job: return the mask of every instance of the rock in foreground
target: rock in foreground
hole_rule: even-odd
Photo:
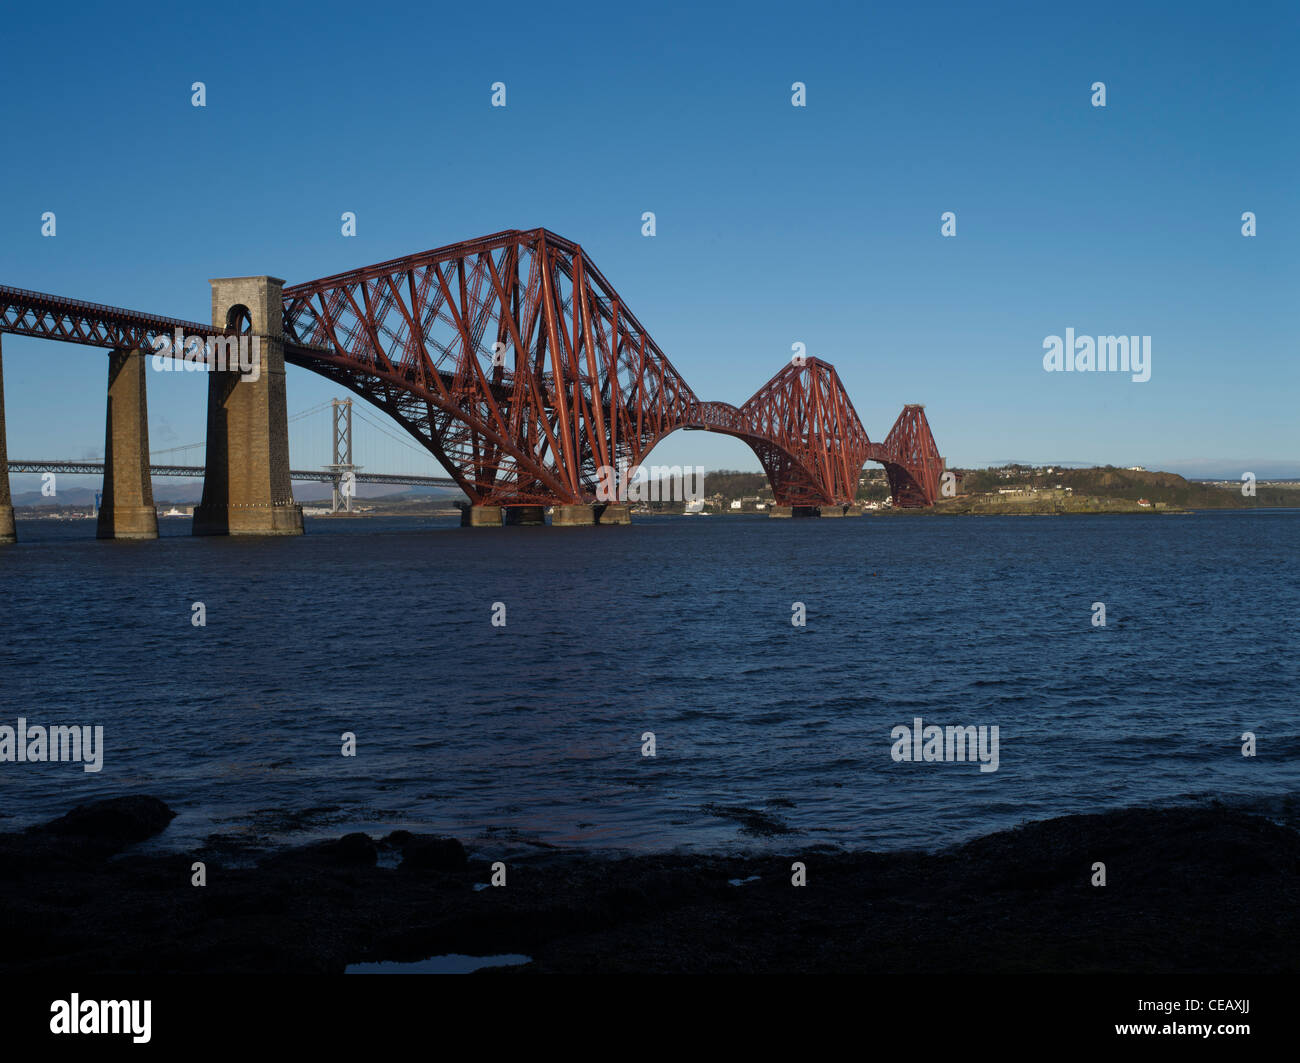
[[[0,836],[0,924],[7,929],[0,973],[341,972],[349,962],[410,961],[444,953],[529,955],[534,962],[522,970],[545,972],[1270,972],[1300,970],[1300,834],[1261,817],[1222,809],[1129,810],[1043,821],[934,853],[842,852],[791,844],[787,853],[749,857],[672,854],[607,859],[566,851],[509,863],[507,886],[490,888],[492,852],[467,854],[458,841],[399,831],[377,842],[362,834],[284,851],[253,867],[228,866],[207,855],[205,887],[191,885],[194,854],[113,855],[126,839],[150,836],[172,816],[161,802],[132,798],[80,808],[43,829]],[[806,864],[807,886],[791,885],[792,862]],[[1107,885],[1092,885],[1097,862],[1106,864]]]

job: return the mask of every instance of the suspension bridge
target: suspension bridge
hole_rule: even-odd
[[[354,411],[352,399],[335,399],[299,412],[289,418],[291,456],[303,453],[325,457],[316,468],[290,469],[292,482],[314,482],[332,485],[332,511],[352,512],[356,485],[367,484],[390,486],[427,487],[459,492],[459,485],[451,478],[430,473],[376,473],[353,459],[362,452],[382,468],[397,468],[404,464],[417,467],[433,465],[429,454],[400,437],[360,409]],[[206,471],[205,454],[206,440],[150,452],[149,474],[152,480],[202,478]],[[103,459],[11,459],[7,462],[9,474],[53,473],[58,475],[103,476],[106,467]],[[371,431],[355,431],[353,412]]]

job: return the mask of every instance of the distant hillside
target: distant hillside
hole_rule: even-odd
[[[718,495],[728,499],[757,496],[770,498],[772,493],[765,474],[761,472],[746,472],[730,470],[707,471],[704,475],[704,490],[707,497]]]
[[[1210,483],[1192,482],[1177,474],[1157,471],[1136,471],[1107,466],[1080,469],[1058,468],[1049,474],[1043,469],[1018,468],[962,470],[961,490],[965,493],[981,493],[1021,485],[1045,488],[1058,486],[1072,488],[1075,493],[1135,501],[1140,498],[1189,509],[1280,507],[1300,505],[1300,493],[1280,487],[1257,486],[1255,497],[1243,497],[1240,487],[1222,487]]]

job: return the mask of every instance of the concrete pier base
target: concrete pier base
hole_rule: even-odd
[[[597,524],[602,525],[628,525],[632,524],[631,507],[625,504],[607,504],[602,507],[595,507],[597,511]]]
[[[819,508],[819,516],[822,518],[841,518],[846,516],[848,507],[840,505],[824,505]]]
[[[154,539],[159,535],[150,475],[145,359],[140,350],[119,350],[111,351],[109,358],[103,489],[96,534],[98,539]]]
[[[16,533],[9,481],[4,415],[3,364],[2,352],[0,352],[0,544],[16,543]]]
[[[470,505],[461,509],[461,527],[502,527],[502,507],[478,505]]]
[[[289,472],[285,371],[282,344],[282,279],[264,276],[212,280],[213,323],[220,327],[247,327],[250,342],[257,355],[256,379],[232,371],[209,372],[209,387],[206,467],[202,500],[194,512],[193,535],[297,535],[303,532],[302,508],[294,502]]]
[[[597,506],[581,504],[579,505],[556,505],[553,509],[551,522],[553,527],[569,527],[592,526],[597,523]]]
[[[805,505],[787,506],[775,505],[770,508],[769,517],[782,519],[795,518],[810,518],[818,516],[818,507]]]
[[[546,522],[545,515],[545,507],[538,505],[504,506],[504,522],[506,526],[544,526]]]

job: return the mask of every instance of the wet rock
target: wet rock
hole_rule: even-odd
[[[336,839],[304,845],[271,855],[258,865],[262,870],[277,872],[286,864],[297,868],[312,868],[327,871],[337,868],[371,868],[377,865],[379,845],[365,833],[355,832]]]
[[[409,870],[460,871],[468,868],[468,859],[465,849],[459,840],[449,837],[413,837],[403,848],[403,860],[398,870]]]
[[[364,833],[355,832],[346,835],[336,841],[321,843],[315,850],[318,855],[326,860],[342,865],[373,866],[377,863],[378,848],[374,840]]]
[[[784,822],[777,817],[766,812],[741,806],[730,806],[709,804],[703,806],[702,810],[720,818],[730,819],[741,824],[740,831],[744,833],[762,837],[792,833],[792,829]]]
[[[106,843],[123,845],[144,840],[162,832],[177,814],[159,799],[141,794],[96,801],[76,806],[70,812],[38,829],[57,835],[83,837]]]

